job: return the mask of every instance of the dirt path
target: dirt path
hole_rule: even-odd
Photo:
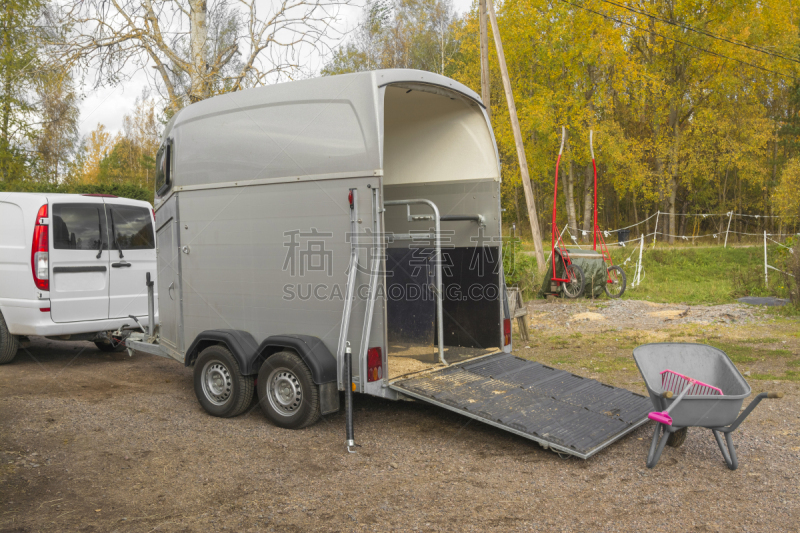
[[[11,364],[0,367],[0,532],[69,531],[97,532],[208,531],[509,531],[796,531],[800,516],[797,478],[800,471],[800,405],[797,382],[782,380],[750,380],[755,392],[775,388],[787,392],[787,398],[764,402],[734,435],[741,466],[734,473],[725,468],[710,432],[693,430],[682,448],[668,449],[654,471],[643,466],[652,428],[649,424],[588,460],[564,459],[528,441],[436,408],[413,402],[394,403],[357,396],[355,417],[358,454],[344,454],[344,416],[340,412],[303,431],[282,430],[270,425],[256,408],[233,420],[206,416],[193,396],[191,370],[162,358],[101,353],[88,343],[66,343],[38,339]],[[739,334],[768,341],[758,345],[766,362],[773,356],[787,366],[800,358],[798,322],[774,323],[726,309],[736,322],[683,323],[679,321],[707,312],[693,306],[686,317],[656,316],[642,323],[641,310],[623,302],[594,308],[556,304],[535,304],[531,346],[516,341],[518,354],[641,392],[641,383],[630,356],[630,343],[652,335],[692,340],[713,333],[720,342]],[[596,312],[606,318],[579,322],[573,315]]]

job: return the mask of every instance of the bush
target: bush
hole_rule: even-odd
[[[792,252],[787,251],[783,262],[784,268],[783,277],[788,299],[794,307],[800,309],[800,238],[788,239],[786,245],[792,248]]]
[[[86,184],[69,182],[55,183],[17,180],[13,181],[0,182],[0,192],[28,192],[74,194],[108,194],[121,197],[147,201],[153,204],[153,192],[137,185],[125,183]]]
[[[531,299],[536,297],[538,290],[537,271],[535,257],[524,252],[520,239],[508,239],[503,244],[503,261],[505,280],[506,285],[511,286],[518,286],[522,293],[524,299]]]

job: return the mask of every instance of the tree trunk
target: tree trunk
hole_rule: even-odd
[[[585,240],[592,241],[593,223],[593,169],[590,162],[585,168],[584,185],[584,200],[583,223],[583,230],[586,234]]]
[[[481,93],[482,101],[485,108],[491,122],[491,106],[490,79],[490,74],[488,56],[488,38],[487,23],[486,0],[480,0],[479,15],[481,59]]]
[[[682,215],[679,228],[678,235],[685,236],[685,230],[686,224],[688,217],[686,216],[688,209],[689,203],[688,199],[684,201],[681,211]]]
[[[524,188],[536,259],[539,273],[544,274],[547,267],[544,256],[542,240],[534,194],[532,188],[521,130],[518,120],[512,89],[504,54],[500,34],[492,1],[487,1],[487,10],[492,27],[500,69],[509,110],[509,115],[519,161],[522,183]]]
[[[671,158],[669,200],[669,243],[674,245],[676,232],[676,202],[679,183],[679,138],[680,133],[678,123],[678,110],[673,108],[670,113],[673,133],[673,144]]]
[[[567,173],[562,174],[566,209],[570,234],[577,233],[577,224],[574,197],[574,164],[572,158],[569,136],[569,132],[567,130],[567,152],[570,157]],[[577,238],[579,236],[573,235]]]
[[[210,89],[206,74],[207,74],[206,44],[208,40],[207,15],[207,5],[206,0],[189,0],[190,12],[190,32],[191,66],[189,73],[191,85],[189,96],[192,103],[207,99],[210,95]]]
[[[636,196],[636,192],[632,193],[632,200],[634,215],[635,228],[637,233],[641,233],[641,232],[638,226],[639,224],[639,219],[638,214]]]

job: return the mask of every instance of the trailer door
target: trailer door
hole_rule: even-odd
[[[160,206],[156,214],[157,228],[157,243],[158,251],[157,256],[158,274],[157,278],[159,321],[161,343],[178,352],[182,351],[180,329],[180,302],[181,298],[180,273],[181,261],[179,249],[180,245],[177,216],[177,196],[173,196],[165,205]]]
[[[398,379],[390,384],[391,388],[412,397],[464,415],[535,441],[546,448],[586,459],[648,421],[647,415],[652,408],[649,398],[624,389],[614,387],[506,353],[499,353],[428,373]]]

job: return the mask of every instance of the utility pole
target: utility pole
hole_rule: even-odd
[[[489,18],[491,22],[503,83],[509,110],[510,119],[518,156],[521,176],[530,222],[536,258],[539,272],[543,274],[546,270],[542,241],[535,201],[530,181],[528,168],[521,131],[516,111],[515,105],[498,26],[492,0],[485,0]]]
[[[479,5],[480,48],[481,54],[481,97],[488,116],[491,122],[490,76],[488,52],[487,9],[487,0],[480,0]]]

